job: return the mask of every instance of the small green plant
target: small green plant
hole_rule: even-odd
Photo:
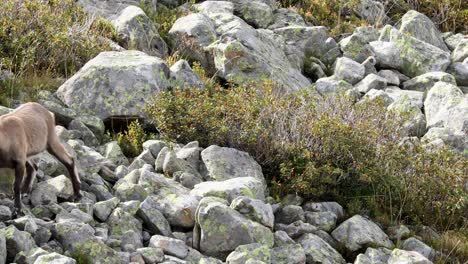
[[[131,122],[126,131],[120,132],[113,136],[115,141],[117,141],[123,152],[127,157],[136,157],[141,153],[143,149],[142,144],[149,138],[143,127],[138,120]]]

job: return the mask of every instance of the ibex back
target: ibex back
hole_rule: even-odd
[[[60,162],[64,164],[70,175],[74,191],[75,199],[80,199],[80,181],[73,158],[64,148],[55,132],[55,120],[54,115],[41,105],[36,103],[27,103],[22,105],[13,112],[0,117],[0,168],[10,168],[15,170],[15,179],[13,189],[14,193],[15,209],[12,216],[15,217],[21,213],[21,193],[30,193],[33,179],[36,173],[36,169],[34,164],[27,159],[46,150],[56,157]],[[23,179],[26,172],[26,177],[23,181]]]

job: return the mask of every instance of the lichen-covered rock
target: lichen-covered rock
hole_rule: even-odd
[[[401,89],[395,86],[389,86],[389,87],[385,89],[385,92],[392,98],[394,102],[400,102],[405,101],[409,103],[411,105],[416,107],[420,109],[423,107],[424,93],[419,91],[407,90]]]
[[[271,263],[271,252],[268,246],[256,243],[252,243],[254,244],[241,245],[236,248],[233,252],[228,255],[226,259],[226,263],[231,264],[243,264],[250,260],[254,260],[261,261],[265,263]]]
[[[371,48],[368,44],[373,41],[376,41],[379,37],[379,33],[375,28],[369,27],[359,27],[354,30],[352,35],[343,39],[339,42],[341,50],[343,51],[343,56],[347,57],[357,62],[361,63],[365,61],[369,57],[374,55]]]
[[[220,13],[234,13],[234,5],[232,2],[226,1],[204,1],[193,6],[194,10],[201,13],[207,13],[211,14]]]
[[[34,263],[35,264],[51,264],[49,263],[58,264],[74,264],[78,263],[72,258],[58,254],[54,252],[52,253],[51,253],[39,256]]]
[[[315,233],[319,230],[314,226],[310,224],[304,222],[300,220],[298,220],[288,225],[279,223],[275,224],[275,230],[281,231],[285,231],[289,237],[295,239],[299,237],[304,234],[311,233]]]
[[[5,264],[7,260],[7,254],[6,241],[5,236],[4,234],[0,232],[0,262],[1,264]]]
[[[438,127],[444,127],[452,129],[454,131],[461,131],[466,133],[468,130],[468,99],[458,87],[452,84],[443,82],[437,82],[429,91],[424,102],[424,106],[427,122],[427,128]]]
[[[383,263],[387,263],[388,259],[389,259],[392,252],[391,250],[384,248],[380,248],[376,249],[372,248],[368,248],[364,253],[359,254],[356,258],[354,262],[354,264],[372,264]]]
[[[306,26],[306,23],[301,15],[296,11],[292,9],[286,8],[280,8],[276,10],[275,11],[273,15],[273,20],[271,24],[268,28],[269,29],[273,30],[279,28],[290,26]]]
[[[468,56],[468,41],[466,38],[459,43],[453,51],[452,54],[452,61],[455,62],[463,62]]]
[[[337,59],[334,71],[334,75],[337,79],[346,81],[353,85],[357,83],[364,78],[365,72],[365,67],[357,62],[345,57],[344,57]]]
[[[418,91],[425,92],[432,88],[435,83],[440,81],[443,82],[450,83],[454,85],[457,85],[456,80],[454,76],[448,73],[442,72],[430,72],[416,77],[404,82],[402,88],[405,90],[413,90]]]
[[[401,115],[405,115],[406,117],[405,121],[403,124],[402,130],[406,136],[414,136],[421,137],[427,132],[426,125],[427,127],[426,119],[425,115],[421,112],[421,106],[417,106],[417,102],[412,101],[412,98],[407,95],[398,97],[393,103],[389,105],[387,109]]]
[[[140,205],[137,214],[143,221],[144,225],[149,231],[150,233],[155,234],[159,234],[170,237],[172,236],[172,231],[168,221],[166,219],[162,213],[158,210],[154,200],[151,196],[145,199]]]
[[[212,256],[217,256],[224,255],[234,250],[240,245],[256,243],[272,247],[274,242],[273,235],[269,228],[248,219],[238,212],[229,207],[225,200],[213,197],[202,198],[197,209],[196,221],[200,228],[199,247],[202,253]]]
[[[275,214],[275,219],[277,223],[288,224],[290,224],[296,221],[305,221],[305,216],[302,207],[295,205],[288,205],[279,209]]]
[[[430,260],[434,259],[436,253],[434,249],[427,245],[423,242],[413,237],[409,238],[402,242],[401,249],[409,251],[415,251],[419,253],[425,257]]]
[[[388,228],[387,233],[392,240],[397,241],[402,241],[400,240],[405,239],[410,236],[411,230],[410,232],[409,228],[404,225],[395,225],[397,226],[392,226]]]
[[[340,263],[344,264],[346,262],[339,252],[337,251],[322,239],[314,234],[306,234],[301,237],[298,241],[304,249],[306,255],[307,263],[317,263],[336,264]]]
[[[335,75],[330,77],[326,77],[318,79],[314,85],[316,91],[322,96],[331,95],[342,92],[350,90],[354,87],[349,83],[343,80],[338,79]]]
[[[387,83],[387,85],[392,86],[399,86],[400,84],[400,80],[398,72],[397,72],[393,70],[381,70],[376,74],[385,79],[386,79]]]
[[[274,264],[280,264],[284,263],[293,264],[305,264],[306,262],[306,255],[304,250],[301,245],[297,244],[290,244],[282,246],[273,248],[271,251],[271,263]]]
[[[157,92],[165,90],[170,84],[170,71],[164,61],[156,57],[149,56],[142,52],[136,51],[126,51],[122,52],[103,52],[87,63],[73,76],[64,83],[57,91],[57,96],[69,107],[82,113],[86,113],[94,115],[104,119],[114,116],[142,116],[142,110],[147,102],[147,98]]]
[[[382,90],[372,89],[371,89],[364,95],[361,101],[363,101],[370,100],[368,101],[380,100],[383,104],[383,105],[388,107],[390,105],[394,102],[394,100],[389,94]]]
[[[387,80],[375,74],[370,74],[366,76],[366,77],[356,84],[354,88],[358,90],[358,91],[362,93],[366,93],[372,89],[383,90],[387,87]]]
[[[32,249],[36,247],[35,242],[31,235],[27,232],[18,230],[13,224],[5,228],[0,229],[0,236],[3,237],[6,244],[6,253],[5,258],[11,262],[12,262],[16,255],[22,251],[27,252]]]
[[[228,200],[228,202],[232,202],[236,198],[240,196],[246,196],[254,199],[265,200],[264,185],[258,179],[251,177],[241,177],[239,178],[233,178],[228,180],[222,181],[209,181],[200,183],[194,186],[194,189],[189,193],[192,195],[204,197],[211,196],[222,198]]]
[[[414,10],[409,10],[401,19],[401,25],[399,30],[403,33],[430,44],[435,46],[445,51],[449,51],[444,41],[440,32],[432,21],[425,15]]]
[[[84,141],[85,145],[93,147],[98,146],[100,143],[98,139],[94,134],[84,123],[80,121],[75,119],[76,120],[71,121],[68,127],[69,130],[74,130],[79,132],[81,136],[79,137]]]
[[[146,264],[147,263],[158,263],[163,262],[164,258],[164,252],[161,248],[157,248],[147,247],[145,248],[141,248],[137,249],[137,252],[141,254]]]
[[[248,153],[231,148],[221,147],[213,145],[207,148],[201,152],[201,157],[207,172],[207,178],[211,180],[220,181],[241,177],[252,177],[257,179],[264,183],[265,183],[261,167]]]
[[[369,45],[375,57],[377,62],[377,66],[382,67],[380,68],[400,69],[400,67],[403,63],[403,60],[400,54],[400,52],[396,44],[392,42],[380,41],[371,41]]]
[[[428,72],[439,71],[445,71],[451,62],[450,59],[450,53],[430,44],[400,32],[394,28],[390,28],[388,31],[388,41],[392,42],[394,45],[391,50],[390,55],[396,55],[395,59],[387,59],[398,63],[395,68],[411,78]],[[373,50],[376,55],[377,61],[383,57],[379,55],[384,47],[380,47]],[[370,42],[371,47],[376,47],[372,42]]]
[[[388,264],[431,264],[433,263],[419,253],[414,251],[407,251],[398,249],[394,249],[392,252],[390,257],[388,261]]]
[[[35,206],[52,203],[57,203],[57,198],[69,199],[74,195],[72,184],[70,179],[64,175],[59,176],[55,177],[46,181],[40,182],[36,188],[32,190],[31,199],[31,203]]]
[[[276,247],[280,247],[291,244],[295,244],[296,242],[291,238],[288,235],[285,231],[276,231],[274,234],[274,246]]]
[[[150,196],[155,202],[154,204],[157,210],[159,210],[169,222],[173,226],[185,228],[191,228],[194,226],[195,212],[201,197],[192,195],[190,194],[190,190],[179,183],[170,179],[168,179],[163,175],[153,173],[149,171],[143,171],[139,181],[139,185],[147,186],[147,188],[154,190]]]
[[[183,259],[188,256],[188,252],[189,250],[184,241],[176,239],[158,235],[153,235],[149,243],[149,247],[157,248],[161,248],[164,252],[166,254],[174,256]]]
[[[256,28],[267,28],[271,23],[273,19],[273,12],[276,7],[272,1],[264,0],[252,0],[254,1],[246,0],[234,0],[234,11],[245,21],[249,24]]]
[[[118,34],[120,42],[125,49],[136,49],[144,52],[150,55],[164,58],[168,51],[167,45],[159,35],[155,25],[140,7],[131,5],[121,11],[117,17],[111,21],[115,28]]]
[[[241,196],[234,199],[231,204],[230,207],[238,211],[244,215],[248,218],[252,220],[260,223],[268,227],[273,228],[274,224],[274,216],[273,211],[271,205],[265,203],[261,200],[248,197],[244,196]]]
[[[338,218],[339,219],[343,218],[345,214],[344,211],[343,207],[339,204],[335,202],[309,202],[303,205],[303,209],[306,211],[317,212],[330,212],[335,214]]]
[[[117,142],[118,141],[112,141],[104,145],[102,153],[105,158],[111,161],[116,165],[123,165],[127,166],[129,165],[129,161],[128,160],[123,153],[122,150]]]
[[[458,86],[468,86],[468,61],[467,63],[463,63],[455,62],[450,65],[448,69],[447,68],[448,73],[452,74],[455,78]]]
[[[307,212],[306,210],[305,215],[306,222],[317,227],[321,230],[328,232],[332,231],[335,228],[337,220],[338,217],[333,213],[331,212]]]
[[[157,158],[160,152],[163,148],[167,146],[167,145],[164,141],[158,140],[147,140],[149,141],[145,141],[142,146],[143,146],[143,150],[150,150],[150,151],[153,156],[153,157]]]
[[[441,141],[443,145],[449,146],[453,148],[462,152],[468,147],[468,139],[465,132],[459,131],[454,131],[449,128],[444,128],[434,127],[429,129],[425,135],[421,138],[421,142],[425,145],[430,145]]]
[[[178,60],[170,69],[173,77],[175,78],[176,86],[183,88],[192,88],[205,89],[205,86],[202,80],[192,69],[186,60]]]
[[[380,25],[385,23],[388,19],[385,12],[385,8],[382,2],[371,0],[362,0],[357,2],[357,4],[353,10],[357,15],[364,19],[369,23],[375,25]]]
[[[377,246],[389,248],[393,248],[393,244],[388,237],[376,224],[369,220],[359,215],[356,215],[351,218],[345,221],[338,226],[331,234],[334,238],[348,250],[353,252],[365,247],[372,246],[376,247]]]

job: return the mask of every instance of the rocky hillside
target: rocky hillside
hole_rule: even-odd
[[[56,131],[66,148],[76,159],[82,183],[82,200],[70,203],[74,190],[64,168],[51,154],[43,153],[31,159],[39,168],[32,192],[23,198],[25,216],[12,220],[13,203],[10,192],[12,176],[8,170],[0,170],[0,263],[206,263],[356,263],[462,263],[468,259],[458,259],[427,244],[442,240],[442,236],[428,226],[380,223],[364,214],[351,214],[335,201],[303,198],[297,195],[272,197],[262,168],[252,156],[240,150],[213,145],[202,147],[197,141],[179,144],[154,138],[143,143],[143,151],[135,158],[126,157],[117,141],[110,141],[106,131],[123,120],[141,120],[148,125],[151,118],[144,110],[155,94],[180,88],[206,90],[210,88],[195,66],[221,85],[240,86],[271,79],[285,95],[313,87],[314,96],[321,99],[345,94],[357,104],[377,100],[387,109],[408,117],[403,129],[406,144],[415,144],[431,152],[446,148],[466,158],[468,142],[468,37],[460,33],[441,33],[435,24],[424,14],[411,10],[395,25],[357,27],[352,34],[333,39],[326,27],[312,24],[293,9],[283,8],[275,1],[265,0],[200,1],[196,4],[167,0],[141,2],[134,0],[77,0],[89,16],[101,16],[114,26],[119,41],[104,39],[112,50],[104,51],[89,61],[54,92],[40,91],[36,100],[55,114],[58,124]],[[361,2],[351,11],[371,24],[388,20],[382,2],[367,0]],[[177,9],[180,15],[163,35],[164,25],[155,24],[149,13]],[[466,175],[456,175],[464,184],[457,191],[457,209],[467,207]],[[0,67],[0,82],[11,78],[15,74]],[[0,106],[0,116],[14,109]],[[466,224],[466,216],[456,221],[462,222]]]

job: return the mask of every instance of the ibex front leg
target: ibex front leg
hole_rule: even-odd
[[[25,171],[25,162],[23,161],[16,161],[14,162],[15,168],[15,178],[13,190],[14,192],[14,205],[15,207],[12,216],[14,218],[16,218],[22,214],[21,190],[21,186],[23,179]]]

